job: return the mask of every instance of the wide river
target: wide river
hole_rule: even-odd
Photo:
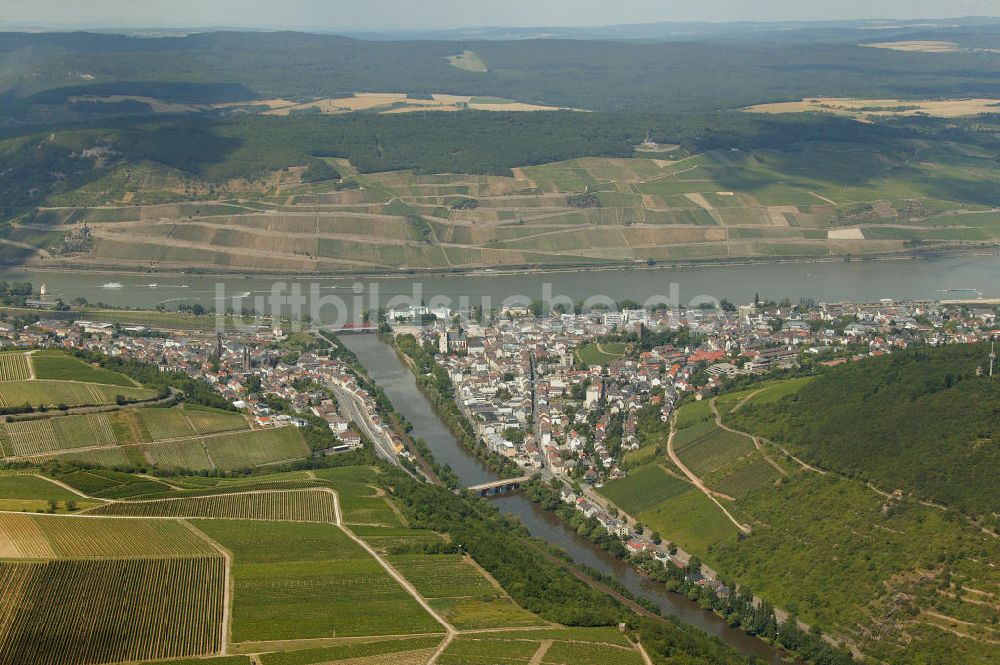
[[[163,304],[171,309],[181,303],[254,309],[272,314],[271,296],[275,291],[287,297],[296,288],[306,305],[299,309],[326,324],[346,322],[360,315],[361,311],[410,304],[444,305],[452,308],[477,306],[496,307],[514,295],[526,300],[571,301],[632,300],[642,303],[661,301],[684,306],[705,298],[728,299],[734,302],[750,302],[756,294],[773,300],[811,298],[817,302],[874,301],[883,298],[908,299],[936,299],[1000,297],[1000,255],[941,259],[784,264],[512,274],[490,273],[371,278],[363,279],[306,277],[283,279],[252,277],[10,270],[0,273],[0,279],[32,281],[36,288],[46,283],[48,295],[68,302],[77,297],[116,306],[151,307]]]

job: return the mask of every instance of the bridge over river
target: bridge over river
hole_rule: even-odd
[[[484,497],[502,494],[519,489],[521,485],[530,480],[531,476],[523,476],[512,478],[483,483],[467,487],[467,490],[476,494]]]

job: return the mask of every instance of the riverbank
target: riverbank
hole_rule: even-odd
[[[910,251],[856,255],[816,257],[735,257],[731,259],[694,259],[665,262],[658,261],[652,265],[642,261],[619,262],[600,265],[587,264],[571,265],[515,265],[494,267],[409,269],[396,272],[373,271],[369,272],[342,271],[326,272],[280,272],[258,271],[251,274],[244,270],[176,270],[127,266],[108,266],[88,267],[70,264],[54,265],[50,262],[31,260],[15,265],[0,265],[1,270],[77,274],[114,275],[143,275],[173,277],[193,276],[222,279],[245,278],[293,279],[412,279],[416,277],[448,277],[471,276],[478,277],[615,272],[638,270],[650,271],[692,268],[717,268],[776,265],[799,265],[844,263],[899,262],[1000,255],[1000,245],[991,247]]]
[[[543,484],[537,474],[529,484],[524,494],[532,502],[558,518],[585,538],[590,534],[600,533],[600,537],[588,537],[594,544],[631,567],[639,575],[663,586],[665,590],[685,597],[698,603],[702,610],[712,613],[773,648],[786,648],[800,643],[799,652],[815,654],[822,652],[832,663],[845,655],[827,637],[809,632],[808,626],[751,594],[744,596],[740,590],[734,589],[723,596],[707,586],[698,584],[690,575],[706,573],[706,579],[716,579],[715,571],[705,570],[696,557],[682,556],[686,565],[673,565],[649,558],[634,561],[619,539],[606,533],[598,524],[587,524],[586,534],[580,534],[581,525],[574,525],[558,507],[566,508],[555,490]],[[396,351],[400,358],[413,373],[421,390],[427,392],[426,382],[420,379],[442,372],[444,379],[450,382],[434,358],[423,352],[419,361],[406,353],[393,340],[386,340]],[[442,413],[442,395],[435,391],[434,395],[426,395],[436,412],[447,422]],[[495,455],[483,457],[483,446],[465,447],[487,465]],[[467,420],[467,415],[458,407],[452,388],[451,399],[460,415]],[[572,510],[571,517],[580,517],[577,511]],[[782,642],[778,639],[779,631],[786,641]],[[635,518],[628,518],[634,524]]]

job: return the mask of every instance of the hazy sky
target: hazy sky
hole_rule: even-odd
[[[369,30],[405,28],[444,28],[485,26],[591,26],[662,21],[706,21],[871,18],[920,18],[1000,15],[1000,0],[621,0],[617,1],[599,0],[0,0],[0,23],[32,23],[50,26],[162,27],[219,26],[290,27],[319,30]]]

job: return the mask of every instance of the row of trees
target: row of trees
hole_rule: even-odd
[[[635,557],[630,554],[619,537],[608,533],[594,517],[587,518],[579,511],[561,501],[554,480],[551,486],[536,479],[526,485],[525,492],[528,498],[558,515],[579,534],[620,559],[634,563],[652,579],[662,583],[670,590],[680,593],[697,602],[703,609],[713,611],[725,618],[731,626],[741,628],[748,634],[782,646],[819,665],[846,665],[853,662],[850,654],[825,642],[820,631],[815,630],[805,633],[799,628],[794,617],[789,617],[779,625],[773,606],[766,602],[757,602],[748,586],[730,590],[721,594],[711,587],[698,584],[688,576],[701,572],[702,565],[699,559],[693,555],[685,568],[662,563],[648,554]]]

